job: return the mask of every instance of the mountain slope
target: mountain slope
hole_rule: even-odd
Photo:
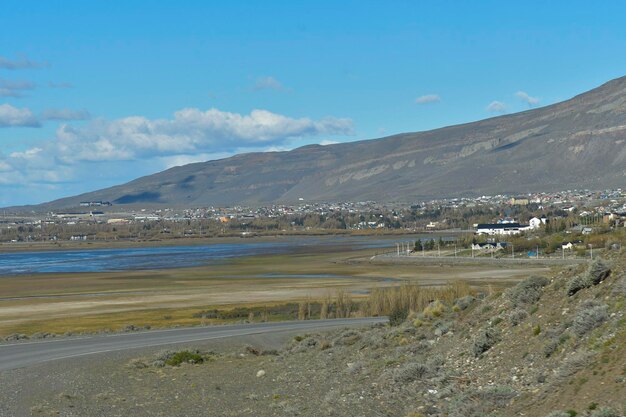
[[[626,185],[626,77],[622,77],[564,102],[515,114],[423,132],[402,134],[379,139],[324,146],[312,145],[285,152],[249,153],[229,158],[177,167],[118,186],[48,203],[44,207],[69,207],[85,200],[104,200],[122,204],[160,204],[184,206],[255,204],[296,201],[301,197],[306,200],[345,201],[352,200],[413,201],[419,198],[558,190],[572,188],[617,188]]]

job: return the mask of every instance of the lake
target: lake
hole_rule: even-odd
[[[400,240],[406,242],[413,238],[404,236],[400,238],[356,237],[303,237],[280,239],[269,242],[242,241],[241,243],[219,243],[203,245],[179,246],[169,246],[111,249],[90,249],[10,253],[0,253],[0,276],[43,273],[108,272],[115,271],[193,267],[224,262],[227,259],[235,257],[293,253],[310,251],[329,250],[333,247],[348,247],[355,250],[370,248],[395,248],[395,242]]]

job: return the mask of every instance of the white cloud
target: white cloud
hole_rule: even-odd
[[[284,86],[277,80],[273,77],[269,76],[265,76],[257,79],[254,88],[256,90],[285,90]]]
[[[297,119],[263,110],[254,110],[248,115],[226,112],[215,109],[204,111],[194,108],[187,108],[176,112],[173,119],[149,119],[137,116],[108,121],[103,119],[96,119],[80,129],[63,123],[57,130],[57,139],[54,144],[56,154],[65,162],[81,161],[116,160],[202,153],[229,152],[248,147],[255,148],[282,145],[290,139],[323,135],[352,135],[352,120],[330,117],[317,120],[302,118]]]
[[[527,93],[522,91],[519,91],[514,95],[518,98],[526,103],[530,106],[534,106],[540,102],[540,99],[536,97],[533,97],[528,94]]]
[[[25,91],[34,89],[36,86],[35,84],[29,81],[15,80],[6,80],[0,79],[0,97],[22,97],[25,95]]]
[[[341,143],[337,141],[327,140],[322,140],[320,143],[320,145],[324,146],[329,145]]]
[[[508,110],[507,109],[505,104],[499,101],[492,101],[486,108],[487,111],[493,113],[504,113]]]
[[[38,62],[30,60],[25,57],[20,57],[13,60],[0,56],[0,68],[3,69],[13,70],[24,69],[29,69],[47,67],[50,65],[46,62]]]
[[[24,159],[31,160],[36,158],[43,150],[44,149],[40,148],[35,147],[37,148],[32,148],[22,152],[14,152],[9,155],[11,158],[20,159]]]
[[[427,94],[429,95],[424,95],[417,98],[416,97],[415,103],[418,104],[426,104],[439,102],[441,101],[441,97],[439,95],[435,94]]]
[[[90,113],[86,110],[54,109],[47,109],[42,112],[41,118],[44,120],[57,120],[61,121],[82,120],[87,120],[91,118]]]
[[[36,184],[45,184],[63,182],[73,177],[73,171],[71,167],[59,165],[51,154],[42,148],[37,147],[21,152],[14,152],[7,156],[0,154],[0,172],[4,172],[0,176],[0,184],[10,186],[22,185],[29,186]]]
[[[222,159],[231,155],[228,153],[219,153],[215,154],[205,153],[198,154],[193,154],[177,155],[162,157],[160,158],[165,168],[169,168],[177,166],[187,165],[192,163],[203,162],[211,160]]]
[[[32,112],[27,108],[17,108],[7,104],[0,104],[0,127],[39,127],[40,123]]]
[[[80,127],[67,124],[60,124],[54,139],[38,143],[35,147],[5,155],[0,151],[0,185],[7,187],[26,187],[23,189],[43,189],[60,184],[70,184],[82,176],[98,173],[90,183],[94,189],[100,177],[107,178],[115,183],[136,175],[138,170],[144,175],[154,170],[214,159],[225,158],[235,153],[243,152],[292,149],[294,140],[323,135],[335,135],[352,134],[352,121],[348,119],[328,118],[317,120],[306,118],[293,118],[263,110],[255,110],[245,115],[212,109],[205,111],[197,109],[184,109],[177,112],[169,119],[151,119],[136,116],[113,120],[95,119]],[[20,116],[34,118],[29,110]],[[133,161],[139,158],[144,159],[140,164]],[[100,162],[106,169],[96,168]],[[11,108],[12,112],[24,110]],[[103,182],[107,187],[112,183]]]

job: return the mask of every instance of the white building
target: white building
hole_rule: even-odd
[[[518,223],[504,223],[502,224],[478,224],[476,227],[476,234],[481,235],[512,235],[519,234],[532,228],[528,225],[522,225]]]

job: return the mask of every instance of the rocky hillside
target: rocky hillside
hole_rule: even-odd
[[[623,417],[626,409],[626,274],[626,252],[611,251],[603,261],[563,269],[550,276],[533,276],[506,290],[431,301],[423,310],[409,313],[406,306],[416,300],[387,297],[392,302],[391,325],[296,336],[283,350],[269,350],[260,344],[218,352],[195,351],[192,346],[179,350],[123,361],[96,373],[97,364],[85,364],[91,371],[67,370],[62,393],[43,395],[28,400],[32,415],[110,415],[167,416],[209,415],[222,416],[317,416],[494,417],[503,416],[562,417],[577,416],[600,417]]]
[[[626,182],[626,76],[609,82],[593,90],[560,103],[515,114],[423,132],[402,134],[380,139],[324,146],[307,146],[287,152],[250,153],[219,160],[177,167],[118,186],[52,202],[41,207],[50,208],[75,206],[81,201],[109,200],[117,205],[139,204],[143,205],[198,206],[294,202],[301,198],[310,201],[412,201],[427,197],[446,197],[588,188],[599,189],[623,187]]]

